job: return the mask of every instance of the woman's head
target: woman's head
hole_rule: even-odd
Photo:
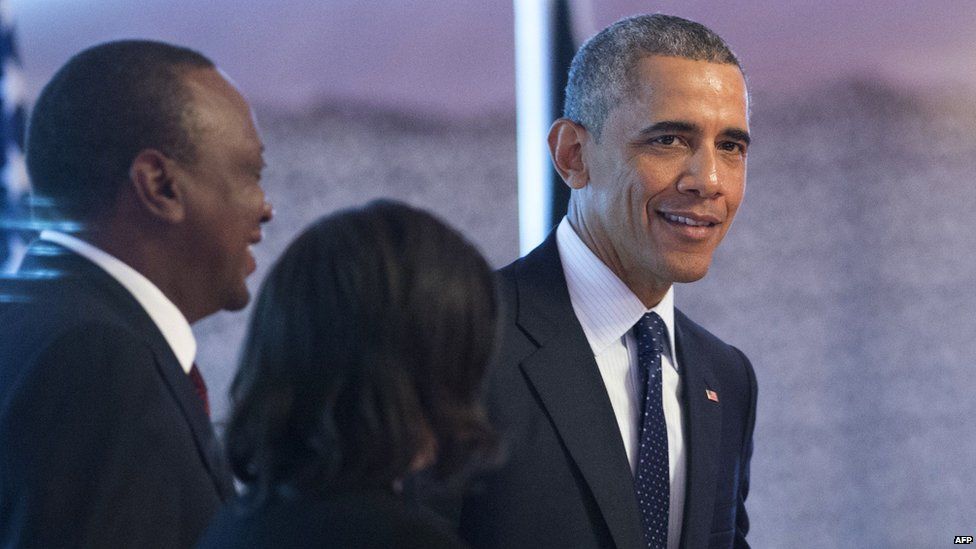
[[[481,381],[493,347],[497,312],[492,273],[478,251],[459,234],[429,214],[396,202],[376,201],[360,209],[347,210],[320,219],[298,237],[275,264],[263,284],[252,317],[240,367],[232,387],[233,410],[226,437],[234,473],[261,493],[285,485],[302,491],[343,486],[388,486],[428,456],[437,455],[437,470],[450,474],[490,443],[491,434],[478,399]]]

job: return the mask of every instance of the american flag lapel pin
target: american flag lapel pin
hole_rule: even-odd
[[[705,394],[708,400],[718,403],[719,401],[718,394],[714,391],[709,389],[705,389]]]

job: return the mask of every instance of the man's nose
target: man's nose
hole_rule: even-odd
[[[688,168],[678,183],[678,191],[693,193],[704,198],[710,198],[720,194],[722,186],[718,172],[717,152],[713,147],[703,147],[698,149],[690,159]]]

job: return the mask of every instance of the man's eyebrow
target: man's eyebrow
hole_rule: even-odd
[[[734,128],[727,128],[720,134],[735,140],[741,141],[748,145],[751,143],[751,138],[748,132],[740,129]]]
[[[663,133],[696,133],[701,130],[696,124],[684,121],[678,121],[668,120],[658,122],[650,126],[646,127],[639,132],[639,137],[649,137],[656,134]]]
[[[641,130],[639,133],[640,138],[649,137],[663,133],[700,133],[700,127],[696,124],[687,121],[669,120],[658,122]],[[747,145],[751,143],[751,138],[748,132],[738,128],[727,128],[722,131],[720,135],[743,142]]]

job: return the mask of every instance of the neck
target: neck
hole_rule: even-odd
[[[118,259],[145,277],[163,293],[180,311],[191,325],[208,314],[200,305],[200,300],[192,296],[193,284],[187,284],[178,266],[182,264],[177,252],[165,244],[163,239],[149,238],[137,228],[129,227],[122,229],[98,228],[77,234],[78,238],[86,241]]]
[[[622,259],[610,242],[603,242],[595,234],[606,234],[606,231],[595,231],[584,217],[580,210],[571,199],[567,213],[567,218],[572,228],[582,241],[638,298],[647,309],[653,308],[662,300],[672,285],[671,281],[658,280],[652,277],[638,266],[627,265]]]

